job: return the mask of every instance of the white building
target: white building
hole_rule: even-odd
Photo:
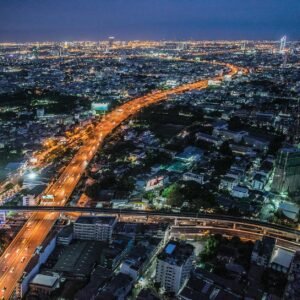
[[[297,204],[289,202],[283,201],[279,204],[279,210],[288,218],[294,221],[296,221],[298,220],[299,212],[299,207]]]
[[[234,186],[231,192],[231,195],[234,197],[241,198],[245,198],[249,197],[249,192],[248,188],[239,186],[237,185],[238,186]]]
[[[269,267],[280,272],[286,273],[288,272],[292,262],[294,255],[294,253],[279,247],[274,249],[269,265]]]
[[[263,191],[265,184],[266,186],[267,181],[267,177],[264,175],[257,173],[256,173],[253,178],[252,185],[252,187],[254,190]]]
[[[204,184],[204,174],[197,174],[190,172],[188,172],[183,174],[183,181],[194,181],[200,184]]]
[[[21,278],[19,280],[16,287],[16,294],[18,298],[22,299],[27,292],[29,287],[29,284],[33,277],[39,272],[40,266],[46,262],[48,258],[55,248],[56,244],[56,233],[54,232],[49,234],[45,240],[42,245],[37,248],[35,253],[30,259],[26,266]]]
[[[77,239],[91,240],[106,241],[110,241],[114,227],[117,222],[117,217],[103,217],[105,216],[100,217],[90,216],[92,217],[86,216],[88,217],[79,217],[74,224],[74,238]]]
[[[23,196],[22,201],[23,202],[23,206],[35,206],[37,205],[36,200],[34,195],[25,195],[27,196]]]
[[[212,87],[216,87],[221,85],[221,81],[217,80],[208,80],[208,86]]]
[[[156,272],[155,281],[159,283],[164,290],[177,293],[184,284],[187,279],[188,279],[193,266],[194,254],[194,248],[192,245],[181,242],[174,241],[170,241],[158,255],[157,260]]]
[[[0,226],[2,223],[2,225],[6,223],[6,212],[4,211],[2,212],[0,212]]]
[[[61,275],[57,273],[53,272],[49,272],[46,274],[37,274],[31,281],[29,285],[30,285],[30,289],[33,293],[38,295],[41,297],[46,297],[51,295],[51,293],[58,289],[60,286]]]
[[[221,181],[219,185],[219,189],[224,190],[226,190],[231,191],[238,183],[238,182],[237,178],[233,178],[235,177],[224,175],[221,179]]]
[[[145,191],[150,191],[155,189],[164,187],[169,181],[169,177],[168,176],[160,175],[162,176],[157,176],[153,178],[152,178],[146,182]]]
[[[240,142],[244,137],[248,135],[248,132],[244,131],[233,131],[225,129],[219,128],[214,128],[213,132],[213,136],[219,136],[223,139],[221,140],[232,140],[237,143],[238,142]]]

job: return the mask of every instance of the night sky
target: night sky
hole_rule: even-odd
[[[179,40],[198,39],[227,39],[231,40],[240,39],[263,39],[278,40],[282,35],[286,34],[289,40],[300,40],[300,0],[0,0],[0,41],[15,41],[20,42],[29,41],[100,40],[112,35],[120,40],[141,39],[175,39]]]

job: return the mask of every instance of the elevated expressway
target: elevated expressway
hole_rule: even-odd
[[[174,236],[182,236],[180,235],[192,236],[204,234],[208,231],[211,233],[219,233],[231,236],[236,235],[246,239],[253,240],[259,239],[264,235],[272,236],[277,239],[277,244],[288,249],[293,250],[300,249],[300,230],[272,223],[265,222],[255,219],[236,217],[224,215],[201,213],[186,213],[155,211],[151,211],[124,209],[115,209],[93,208],[84,207],[40,206],[11,206],[9,207],[0,207],[0,211],[10,210],[11,211],[34,212],[39,211],[64,214],[75,212],[84,215],[88,214],[97,215],[112,215],[116,216],[121,220],[131,222],[142,222],[149,221],[157,223],[167,222],[171,224],[171,231]]]
[[[65,206],[81,177],[84,173],[87,166],[103,143],[103,140],[117,127],[124,121],[144,108],[152,104],[166,100],[169,96],[184,93],[196,89],[205,89],[208,85],[208,79],[189,83],[164,91],[157,91],[129,101],[115,109],[102,118],[95,127],[93,136],[86,140],[75,155],[69,164],[62,173],[56,182],[47,189],[47,194],[54,195],[54,202],[56,206]],[[3,299],[9,299],[12,294],[19,279],[22,275],[26,265],[38,246],[42,243],[53,226],[59,216],[59,212],[47,212],[42,210],[33,213],[26,223],[5,251],[0,259],[0,296]],[[236,75],[239,71],[246,72],[246,70],[235,66],[231,64],[214,62],[214,64],[220,65],[227,69],[227,75]],[[220,75],[209,79],[216,80],[222,80],[225,75]]]

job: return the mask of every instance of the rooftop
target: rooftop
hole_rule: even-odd
[[[50,287],[54,287],[55,284],[59,278],[60,277],[59,274],[55,273],[51,274],[53,275],[38,274],[35,276],[31,282],[31,284],[41,285],[43,286]]]
[[[100,260],[100,254],[103,247],[103,243],[96,241],[77,241],[69,245],[65,248],[54,267],[53,266],[53,270],[59,272],[63,272],[72,275],[89,276],[92,269],[95,263]]]
[[[276,248],[271,258],[270,263],[273,263],[284,267],[288,269],[289,268],[291,263],[294,256],[294,253],[290,251],[286,250],[282,248]]]
[[[182,265],[194,252],[194,248],[191,244],[187,244],[183,242],[174,241],[170,241],[158,255],[158,259],[165,261],[170,264],[175,265]]]
[[[116,221],[116,217],[106,216],[82,216],[84,217],[80,217],[76,220],[75,224],[101,224],[108,225],[112,226],[115,222]]]

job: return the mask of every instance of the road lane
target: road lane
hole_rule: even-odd
[[[165,91],[158,91],[129,101],[107,114],[95,127],[94,132],[94,136],[86,141],[80,148],[58,179],[47,191],[48,194],[54,195],[54,204],[57,206],[64,206],[71,195],[89,163],[96,153],[98,148],[102,145],[104,138],[110,134],[113,130],[132,115],[136,114],[140,109],[167,99],[171,95],[179,94],[196,89],[205,89],[208,85],[208,80],[207,79],[187,84]],[[0,289],[6,288],[1,292],[4,299],[9,299],[18,281],[21,277],[26,266],[26,263],[20,263],[20,259],[27,253],[28,259],[33,255],[35,250],[44,240],[58,218],[58,212],[50,215],[44,212],[33,213],[33,215],[20,231],[11,244],[0,258],[0,271],[9,263],[9,268],[2,273],[0,279]],[[226,67],[230,70],[227,74],[234,75],[239,71],[239,68],[233,65],[224,63],[213,63]],[[29,247],[22,244],[25,236],[27,236],[26,229],[28,222],[32,222],[30,236],[28,240]],[[16,253],[16,257],[10,258],[7,262],[4,257],[8,253]],[[222,80],[223,76],[217,76],[210,79],[217,80]],[[70,177],[74,179],[70,182],[66,183],[66,179]],[[13,267],[14,272],[10,272]]]

